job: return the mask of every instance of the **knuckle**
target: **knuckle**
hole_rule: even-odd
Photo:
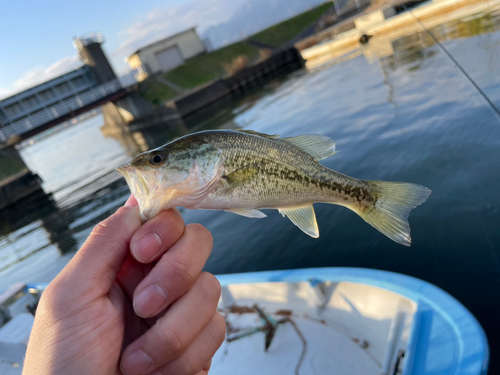
[[[159,347],[165,346],[168,352],[175,358],[179,357],[184,351],[184,343],[181,338],[179,334],[173,329],[167,327],[163,327],[163,329],[159,331],[159,339],[160,343]]]
[[[194,284],[195,280],[195,276],[192,271],[192,267],[189,261],[183,257],[179,256],[172,260],[173,271],[175,276],[181,284],[185,290],[189,289]]]
[[[108,221],[106,218],[106,220],[99,222],[93,229],[90,235],[90,237],[97,237],[101,236],[107,232],[109,230],[108,225]]]
[[[68,280],[67,274],[63,271],[52,280],[47,286],[44,290],[41,296],[41,300],[57,300],[60,295],[65,293],[68,288],[68,285],[71,285],[71,280]]]
[[[216,277],[210,273],[206,272],[202,272],[199,277],[198,281],[203,291],[203,294],[208,300],[218,302],[221,294],[221,288],[220,283]]]
[[[48,306],[53,303],[53,301],[57,298],[55,297],[59,294],[57,290],[58,286],[53,281],[46,287],[41,296],[39,302],[38,306]]]
[[[172,224],[169,229],[170,230],[176,230],[176,234],[179,239],[182,235],[184,230],[184,221],[180,213],[174,208],[167,211],[164,211],[164,214],[167,215]]]
[[[213,239],[211,233],[203,226],[200,224],[195,223],[191,224],[188,224],[185,229],[187,233],[194,236],[194,240],[196,241],[197,245],[206,246],[210,248],[212,248],[213,244]]]
[[[179,358],[178,369],[179,367],[179,373],[183,375],[194,375],[201,371],[202,367],[201,366],[197,366],[191,361],[187,358],[181,358],[183,357]]]
[[[120,228],[121,220],[128,209],[124,207],[121,207],[112,215],[97,224],[92,231],[90,236],[100,236],[105,235],[109,233],[113,233]]]
[[[225,319],[220,313],[216,312],[213,319],[214,320],[215,328],[213,336],[214,341],[218,348],[224,341],[226,336],[226,323]]]

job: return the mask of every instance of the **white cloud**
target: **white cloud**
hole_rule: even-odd
[[[78,66],[82,65],[75,52],[75,55],[66,57],[47,67],[41,66],[37,67],[26,72],[21,78],[14,82],[11,88],[4,88],[0,87],[0,99],[4,98],[51,79],[77,68]]]
[[[167,6],[156,9],[139,17],[137,22],[119,32],[117,36],[119,45],[108,57],[112,60],[112,65],[119,76],[127,74],[131,71],[124,60],[136,50],[141,47],[191,27],[197,26],[197,30],[199,34],[210,27],[228,21],[238,7],[248,0],[194,0],[177,6]],[[1,99],[67,72],[78,67],[80,63],[75,50],[75,55],[66,57],[49,66],[40,66],[30,70],[14,83],[11,88],[0,87],[0,99]]]
[[[139,48],[158,40],[191,27],[197,26],[197,31],[200,34],[209,27],[228,21],[235,11],[245,0],[195,0],[178,6],[170,7],[158,8],[140,17],[138,22],[119,32],[118,37],[121,42],[118,48],[111,52],[111,56],[119,73],[123,73],[127,70],[124,62],[126,58]]]

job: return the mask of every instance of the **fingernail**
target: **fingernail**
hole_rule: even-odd
[[[132,251],[136,259],[143,263],[152,260],[157,253],[161,250],[162,242],[161,237],[155,232],[145,235],[135,242],[133,246]]]
[[[154,365],[153,360],[145,353],[141,350],[136,350],[126,355],[122,362],[121,366],[122,372],[126,375],[135,375],[142,374],[146,373],[150,371]]]
[[[133,306],[135,311],[137,315],[144,317],[150,317],[155,315],[165,308],[167,303],[167,295],[166,291],[162,288],[156,285],[150,285],[142,291],[139,294],[134,300]]]
[[[130,195],[126,202],[125,202],[124,206],[127,207],[131,208],[139,206],[137,201],[133,195]]]

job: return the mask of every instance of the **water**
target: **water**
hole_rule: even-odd
[[[500,349],[500,331],[497,321],[500,292],[500,174],[500,121],[481,95],[424,31],[391,40],[389,54],[386,49],[375,57],[363,49],[345,59],[316,70],[297,72],[236,103],[206,111],[172,129],[158,127],[106,137],[101,133],[102,115],[28,146],[21,151],[30,168],[43,176],[45,190],[53,196],[42,195],[12,209],[0,212],[0,288],[18,280],[28,282],[49,282],[66,263],[83,242],[95,224],[116,210],[128,197],[126,183],[112,170],[140,151],[160,145],[173,137],[194,130],[223,127],[242,127],[266,133],[290,136],[307,133],[325,134],[335,139],[340,153],[322,162],[325,166],[357,178],[419,183],[432,189],[433,193],[425,204],[413,211],[410,217],[413,241],[411,249],[392,242],[345,208],[323,204],[315,205],[320,232],[320,239],[311,239],[275,211],[268,211],[266,219],[252,220],[223,212],[183,210],[185,221],[203,223],[214,235],[214,249],[205,269],[214,273],[224,273],[327,266],[363,267],[387,270],[414,276],[436,284],[461,301],[480,321],[487,333],[492,354]],[[432,28],[433,32],[496,105],[500,107],[500,76],[498,14],[473,14]],[[500,368],[494,355],[491,364],[491,374]]]

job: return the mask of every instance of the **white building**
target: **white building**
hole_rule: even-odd
[[[172,70],[181,65],[186,61],[200,54],[207,52],[204,44],[194,28],[189,29],[163,39],[141,48],[128,57],[127,62],[132,69],[137,69],[136,77],[139,81],[143,80],[149,75]]]

